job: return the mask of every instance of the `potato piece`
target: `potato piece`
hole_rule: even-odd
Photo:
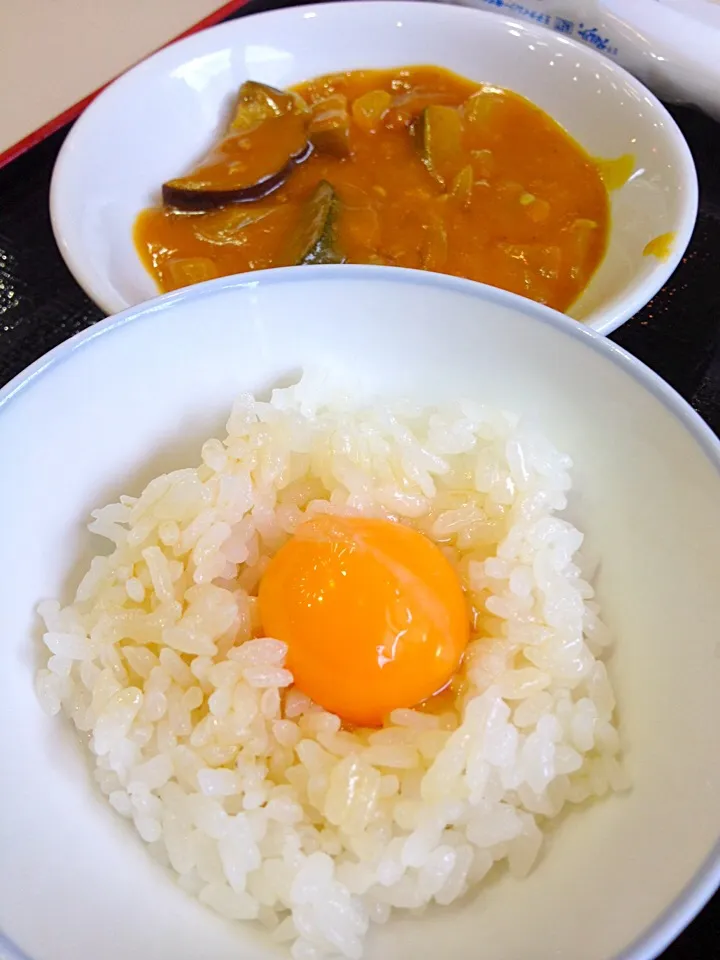
[[[359,127],[368,132],[374,132],[377,128],[392,102],[391,94],[383,90],[374,90],[366,93],[357,98],[352,105],[352,117]]]
[[[490,85],[486,85],[468,98],[463,107],[463,118],[469,127],[485,127],[490,121],[492,112],[502,101],[505,92],[501,89]]]
[[[310,141],[319,152],[325,153],[338,157],[348,156],[350,152],[349,142],[350,120],[347,97],[339,93],[335,93],[318,102],[313,106],[312,117],[308,130]]]

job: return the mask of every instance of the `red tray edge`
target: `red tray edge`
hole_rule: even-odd
[[[112,83],[118,77],[114,77],[108,82],[37,129],[0,154],[0,169],[77,117],[99,93]],[[216,24],[234,12],[247,4],[251,0],[230,0],[214,12],[169,41],[157,49],[161,49],[189,35]],[[151,56],[157,50],[147,55]]]

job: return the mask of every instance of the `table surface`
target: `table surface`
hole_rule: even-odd
[[[720,243],[720,125],[689,109],[670,108],[687,139],[696,161],[700,184],[700,211],[693,239],[678,269],[660,293],[645,308],[613,335],[612,339],[646,363],[680,392],[716,431],[720,434],[720,286],[717,265]],[[65,267],[52,237],[48,208],[48,191],[53,164],[67,131],[62,130],[0,171],[0,387],[50,348],[102,318],[102,312],[85,296]],[[662,960],[711,960],[720,956],[720,893],[662,956]],[[254,0],[235,16],[288,4],[274,0]]]

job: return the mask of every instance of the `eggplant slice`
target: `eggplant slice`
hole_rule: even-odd
[[[308,114],[307,106],[299,94],[283,91],[255,81],[244,82],[240,89],[229,131],[245,132],[265,121],[291,113]]]
[[[255,201],[268,195],[284,183],[296,165],[306,159],[312,149],[307,136],[307,128],[310,116],[304,101],[297,95],[283,92],[248,80],[241,89],[230,128],[223,138],[193,172],[186,176],[171,180],[162,185],[163,204],[184,210],[208,210],[231,203]]]
[[[340,252],[337,245],[336,226],[339,209],[339,201],[333,187],[327,181],[321,180],[304,206],[281,263],[288,265],[343,263],[347,260]]]
[[[412,125],[412,134],[423,164],[440,185],[447,188],[462,165],[462,117],[456,108],[438,104],[434,104],[424,108]]]
[[[233,204],[221,209],[213,210],[192,218],[192,232],[196,238],[206,243],[223,247],[235,245],[243,246],[246,241],[246,230],[277,213],[280,208],[276,205],[250,204]]]

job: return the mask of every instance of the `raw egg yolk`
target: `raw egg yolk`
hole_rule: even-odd
[[[469,638],[469,615],[459,578],[441,550],[420,532],[388,520],[323,515],[303,523],[270,562],[259,587],[260,614],[265,634],[285,642],[288,647],[287,666],[293,673],[297,687],[330,712],[355,725],[377,726],[395,708],[414,706],[441,690],[456,671]]]

